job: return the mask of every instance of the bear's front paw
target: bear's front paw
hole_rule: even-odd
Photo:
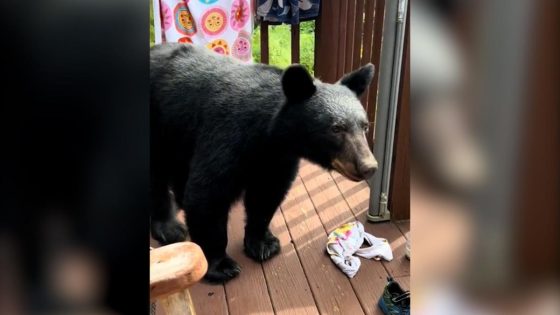
[[[152,221],[151,225],[152,237],[159,242],[162,246],[169,244],[185,241],[187,237],[187,230],[186,226],[175,220],[171,220],[167,221]]]
[[[210,260],[208,265],[208,269],[204,279],[211,283],[223,283],[228,281],[237,276],[241,271],[240,267],[233,259],[226,255],[225,257],[218,259]]]
[[[280,252],[280,243],[278,239],[271,233],[267,231],[262,239],[258,239],[245,235],[244,245],[244,249],[247,256],[259,262],[265,261],[274,256]]]

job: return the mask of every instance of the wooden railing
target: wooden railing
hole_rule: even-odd
[[[381,53],[383,26],[386,0],[330,0],[321,2],[321,12],[315,23],[315,45],[314,68],[315,76],[326,82],[334,83],[343,75],[370,62],[376,66],[376,72],[372,83],[368,91],[363,96],[361,100],[372,126],[368,138],[373,148],[374,128],[378,89],[378,72]],[[291,63],[300,63],[300,25],[291,25]],[[261,62],[269,64],[269,23],[261,22]]]
[[[269,25],[277,25],[277,23],[272,24],[268,22],[264,21],[260,25],[261,30],[260,37],[260,43],[261,49],[260,62],[265,64],[269,64]],[[300,59],[300,23],[295,25],[291,25],[291,63],[299,63]]]

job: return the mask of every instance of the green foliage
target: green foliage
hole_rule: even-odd
[[[291,36],[290,25],[281,25],[269,26],[269,61],[271,65],[273,65],[284,68],[291,64]],[[314,63],[315,27],[314,20],[300,23],[300,63],[303,65],[313,74]],[[260,61],[260,54],[261,50],[260,43],[260,27],[254,31],[252,40],[253,46],[253,56],[255,61]]]

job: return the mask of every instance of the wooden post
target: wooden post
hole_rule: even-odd
[[[346,43],[346,37],[349,36],[347,28],[348,12],[348,1],[339,1],[339,20],[338,24],[339,28],[339,34],[337,52],[337,76],[336,74],[337,80],[345,74],[345,65],[347,56],[345,47]]]
[[[166,315],[176,315],[195,314],[195,312],[190,295],[187,289],[202,279],[207,270],[207,262],[200,247],[192,242],[182,242],[165,246],[155,249],[150,252],[150,298],[152,302],[158,301],[160,306],[164,309]]]
[[[367,114],[370,122],[376,122],[377,100],[379,88],[379,75],[381,56],[383,29],[385,16],[386,0],[377,0],[375,5],[374,22],[374,28],[373,41],[370,60],[376,67],[376,71],[368,92],[368,101]],[[368,141],[372,141],[370,144],[373,149],[374,137],[374,132],[375,128],[370,128],[367,137]]]
[[[260,26],[261,30],[260,36],[261,50],[261,63],[265,64],[269,64],[269,43],[268,26],[269,26],[268,22],[264,21],[262,21]]]
[[[320,14],[316,22],[315,39],[315,76],[328,83],[333,83],[339,80],[337,71],[338,67],[337,63],[339,34],[340,5],[338,1],[322,1],[320,8]]]
[[[295,64],[300,62],[300,25],[299,23],[295,25],[291,24],[291,61],[294,65]]]
[[[347,22],[346,35],[345,56],[343,75],[353,70],[352,64],[353,64],[354,49],[354,45],[356,14],[356,0],[351,0],[348,2],[347,13]]]

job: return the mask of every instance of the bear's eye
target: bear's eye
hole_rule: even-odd
[[[340,125],[333,125],[332,128],[332,132],[335,133],[339,133],[343,131],[344,131],[344,127]]]
[[[368,132],[369,130],[369,124],[364,124],[363,127],[364,132]]]

